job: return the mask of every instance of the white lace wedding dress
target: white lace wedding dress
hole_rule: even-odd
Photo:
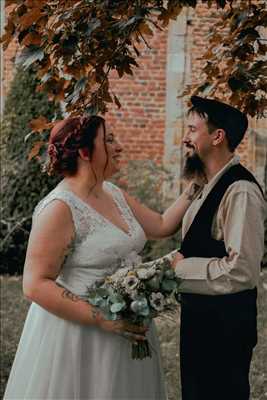
[[[45,400],[49,399],[104,400],[126,400],[131,399],[140,400],[157,399],[162,400],[166,398],[157,337],[153,322],[149,330],[148,338],[153,350],[152,358],[141,360],[131,360],[131,343],[121,336],[103,331],[97,327],[80,325],[59,318],[33,303],[29,311],[8,382],[4,399],[11,400],[34,399]],[[54,199],[60,199],[70,207],[75,228],[75,237],[72,248],[64,263],[57,282],[77,295],[84,296],[87,288],[97,280],[115,271],[122,261],[133,254],[141,251],[146,239],[143,230],[134,217],[121,192],[115,185],[105,181],[105,188],[110,192],[129,228],[128,234],[110,222],[71,192],[56,188],[37,205],[33,218],[33,224],[37,215]]]

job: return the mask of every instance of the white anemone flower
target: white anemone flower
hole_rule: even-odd
[[[149,269],[145,268],[140,268],[136,270],[136,272],[137,276],[141,279],[149,279],[152,275],[153,277],[153,272]]]
[[[131,269],[130,267],[124,267],[119,269],[113,274],[113,276],[112,277],[114,281],[117,281],[122,279],[126,277],[128,273]]]
[[[158,311],[162,311],[164,309],[165,301],[164,297],[161,292],[160,294],[159,292],[157,293],[153,292],[150,296],[150,303],[153,308]]]
[[[137,277],[133,275],[129,275],[131,276],[127,276],[124,280],[124,284],[126,291],[133,291],[138,285],[139,281]]]

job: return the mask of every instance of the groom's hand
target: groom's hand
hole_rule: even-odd
[[[177,252],[174,257],[171,264],[173,269],[175,269],[176,266],[178,262],[182,260],[183,258],[184,260],[184,257],[182,253],[178,252]]]

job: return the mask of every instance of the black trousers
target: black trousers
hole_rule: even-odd
[[[246,298],[246,292],[241,292],[245,294],[235,301],[235,295],[229,295],[228,299],[224,296],[216,296],[182,295],[181,310],[180,362],[181,368],[182,400],[248,400],[250,392],[249,377],[249,371],[253,349],[257,342],[256,309],[256,301],[255,294]]]

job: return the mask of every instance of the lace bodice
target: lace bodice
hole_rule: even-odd
[[[72,192],[67,190],[63,190],[57,187],[52,191],[36,206],[33,218],[34,221],[44,208],[55,199],[64,201],[69,207],[71,211],[75,230],[75,235],[69,252],[62,266],[57,282],[74,293],[81,296],[85,294],[88,287],[92,285],[95,281],[113,272],[120,267],[121,263],[131,259],[143,249],[146,239],[144,232],[142,228],[135,218],[123,195],[122,191],[116,186],[109,182],[104,182],[104,188],[112,195],[113,199],[117,206],[120,213],[128,226],[128,233],[125,232],[104,217],[77,196]]]

